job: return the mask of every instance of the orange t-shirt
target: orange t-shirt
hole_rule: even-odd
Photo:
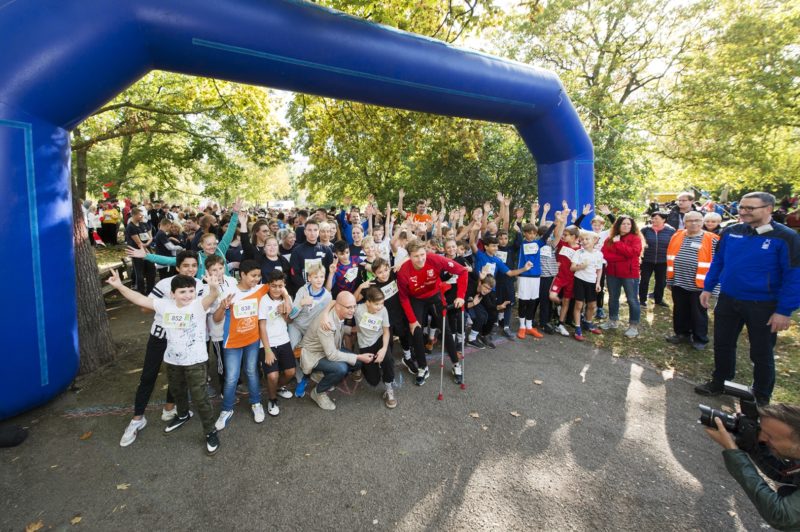
[[[234,297],[229,307],[226,311],[223,342],[223,348],[233,348],[244,347],[259,341],[258,312],[261,299],[269,290],[269,284],[261,284],[249,290],[243,291],[236,286],[222,296],[225,297],[233,293]]]

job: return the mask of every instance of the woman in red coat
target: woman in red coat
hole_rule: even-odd
[[[638,297],[640,274],[640,257],[643,249],[641,235],[635,221],[631,217],[624,215],[617,218],[602,248],[603,256],[607,263],[606,274],[606,279],[609,295],[609,320],[601,325],[601,329],[615,329],[619,327],[619,302],[621,291],[624,289],[629,308],[629,326],[624,335],[630,338],[638,336],[638,327],[641,312]]]

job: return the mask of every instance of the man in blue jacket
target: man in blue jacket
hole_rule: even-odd
[[[774,387],[775,379],[774,348],[777,338],[777,332],[788,329],[791,323],[791,315],[800,305],[800,235],[787,227],[772,220],[776,197],[766,192],[752,192],[743,196],[739,205],[740,223],[725,228],[721,235],[717,250],[705,280],[704,289],[700,296],[700,304],[707,308],[713,289],[720,284],[720,294],[714,313],[714,354],[715,368],[711,380],[695,388],[696,393],[703,395],[717,395],[722,393],[724,380],[733,380],[735,373],[737,339],[743,327],[747,326],[750,345],[750,357],[754,366],[753,391],[760,406],[768,404]]]

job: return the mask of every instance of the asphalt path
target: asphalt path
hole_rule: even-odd
[[[242,395],[229,426],[220,433],[221,446],[217,456],[207,457],[200,423],[196,418],[174,433],[164,435],[160,412],[166,382],[163,370],[147,414],[148,425],[131,447],[121,448],[118,441],[129,419],[150,320],[128,305],[115,305],[111,310],[115,338],[129,355],[79,382],[80,392],[67,392],[48,404],[11,421],[31,428],[28,440],[18,448],[0,449],[0,530],[23,530],[31,524],[54,530],[478,530],[760,530],[767,527],[722,464],[721,451],[696,424],[698,399],[689,382],[636,361],[613,357],[609,352],[557,336],[502,343],[495,350],[467,351],[465,391],[445,372],[443,400],[437,400],[439,385],[438,355],[432,363],[431,379],[421,388],[397,365],[403,381],[397,394],[398,408],[388,411],[381,399],[382,389],[347,379],[333,395],[337,408],[332,412],[320,410],[309,398],[281,400],[281,414],[255,425]],[[731,399],[713,398],[704,402],[713,406],[734,405]]]

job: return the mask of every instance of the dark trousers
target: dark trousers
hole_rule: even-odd
[[[605,289],[606,279],[606,266],[603,266],[601,275],[600,280],[600,292],[597,293],[597,308],[599,309],[603,308],[604,304]]]
[[[181,366],[166,364],[169,383],[174,392],[179,416],[183,417],[187,415],[189,410],[189,398],[187,394],[191,393],[192,401],[203,425],[204,435],[213,431],[215,422],[212,408],[206,387],[207,379],[206,361],[197,364],[186,366]]]
[[[139,384],[135,393],[134,415],[139,416],[144,414],[156,382],[163,361],[163,357],[167,346],[167,340],[159,338],[150,334],[148,341]],[[166,403],[175,403],[171,388],[167,388]]]
[[[430,327],[440,329],[442,328],[442,314],[443,306],[440,296],[437,294],[427,299],[422,299],[410,298],[411,306],[417,321],[421,326],[416,328],[412,336],[412,352],[419,368],[423,368],[427,367],[427,361],[425,353],[425,340],[422,328],[429,314],[431,318],[429,323]],[[448,330],[443,336],[444,345],[451,360],[458,360],[452,332]]]
[[[135,278],[135,287],[136,291],[144,295],[148,295],[155,285],[156,275],[156,269],[154,264],[144,259],[136,258],[132,258]]]
[[[753,391],[756,396],[763,399],[770,399],[774,386],[775,378],[774,348],[778,335],[771,332],[767,322],[775,311],[777,305],[776,301],[746,301],[738,300],[721,293],[713,313],[715,317],[714,338],[714,350],[715,368],[712,379],[720,384],[725,380],[733,380],[735,376],[737,340],[744,326],[747,326],[750,349],[750,358],[753,364]]]
[[[473,329],[483,336],[490,335],[498,316],[497,305],[497,301],[494,293],[490,293],[483,297],[478,305],[472,308],[473,313]]]
[[[673,328],[675,335],[682,336],[687,336],[691,335],[693,342],[705,344],[709,342],[708,335],[708,316],[707,309],[700,304],[699,297],[702,291],[689,291],[677,286],[673,286],[672,290],[673,310],[672,308],[673,320]]]
[[[664,292],[666,285],[666,273],[667,267],[666,263],[657,263],[641,262],[641,269],[639,291],[639,300],[642,305],[646,304],[649,288],[651,274],[655,277],[654,297],[655,303],[662,303]]]
[[[383,360],[380,364],[374,362],[362,365],[362,373],[367,382],[372,386],[376,386],[381,380],[381,375],[383,383],[389,383],[393,382],[395,377],[394,370],[394,361],[391,355],[391,344],[388,348]],[[383,346],[383,339],[381,336],[376,343],[371,346],[364,348],[359,348],[360,353],[369,353],[376,354]]]
[[[543,327],[551,321],[552,303],[549,298],[549,292],[555,277],[541,277],[540,280],[539,304],[540,314],[540,318],[539,322],[541,327]]]

